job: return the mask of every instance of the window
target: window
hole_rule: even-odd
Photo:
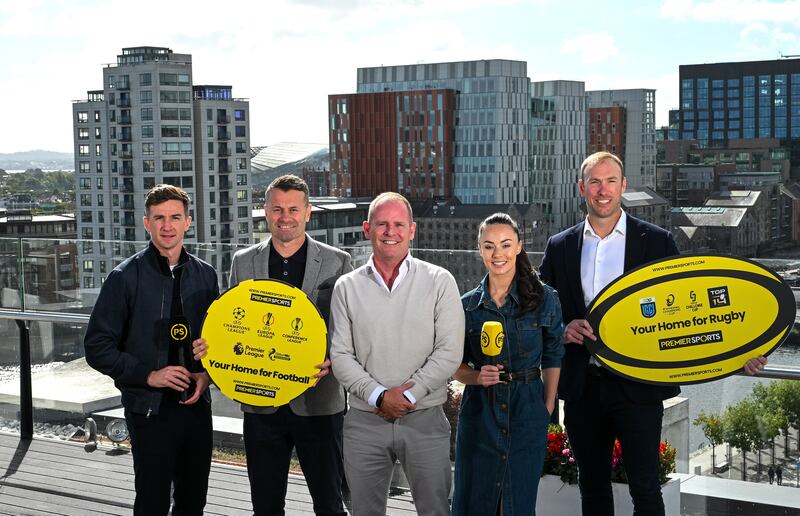
[[[247,127],[239,125],[235,126],[235,135],[237,138],[241,138],[246,137],[246,128]]]
[[[161,137],[179,137],[179,130],[178,126],[162,125],[161,128]]]
[[[95,156],[102,156],[102,145],[100,144],[95,144]]]
[[[92,198],[91,194],[80,194],[80,205],[83,206],[91,206],[92,204]]]
[[[151,73],[140,73],[139,76],[139,85],[142,86],[151,86],[152,84],[152,78]]]
[[[88,139],[89,137],[89,129],[85,127],[82,127],[78,129],[78,139],[83,140]]]
[[[237,190],[237,201],[244,202],[248,201],[248,191],[246,190]]]
[[[246,170],[247,166],[247,159],[245,158],[236,158],[236,169],[239,170]]]
[[[209,138],[213,138],[214,136],[214,129],[212,125],[208,125],[210,126],[207,126],[207,137]]]
[[[92,216],[93,212],[89,210],[84,210],[82,211],[81,212],[81,222],[84,223],[92,223],[93,218]]]
[[[104,194],[98,194],[96,195],[97,201],[97,206],[104,206]]]
[[[81,144],[83,145],[79,145],[79,156],[89,156],[89,145]]]
[[[90,171],[90,162],[86,161],[83,161],[79,162],[79,172],[82,173],[89,173]]]
[[[78,112],[77,113],[77,122],[80,123],[88,123],[88,112],[86,111],[80,111]]]
[[[193,163],[191,159],[182,159],[181,162],[181,170],[184,171],[192,171],[193,167],[192,166]]]
[[[91,289],[95,287],[95,284],[94,277],[90,276],[85,276],[84,279],[83,284],[83,288],[87,289]],[[85,239],[90,239],[93,237],[88,237],[84,236]],[[91,231],[88,232],[91,233]]]
[[[207,167],[209,171],[213,171],[215,166],[214,164],[215,160],[213,158],[209,158],[208,161],[208,167]],[[213,181],[210,181],[210,186],[213,186]],[[213,180],[213,176],[210,176],[210,179]]]
[[[178,103],[178,92],[174,90],[160,90],[160,103]]]
[[[79,178],[79,183],[80,189],[84,190],[88,190],[91,189],[91,178],[85,178],[81,177],[83,178]]]
[[[236,185],[239,186],[246,186],[247,184],[247,174],[236,174]]]
[[[96,172],[98,173],[102,173],[103,170],[102,161],[97,161],[95,162],[96,166]]]
[[[152,121],[153,117],[153,112],[152,108],[141,108],[141,121]]]
[[[246,222],[239,222],[237,226],[238,226],[238,232],[240,235],[249,233],[248,232],[248,222],[244,221]]]
[[[234,120],[237,121],[245,121],[246,119],[246,114],[245,110],[236,109],[235,111],[234,109]]]
[[[142,169],[144,173],[154,173],[155,171],[155,163],[153,159],[142,160]]]
[[[178,108],[161,108],[160,112],[162,121],[167,120],[178,120]]]
[[[206,116],[209,121],[213,120],[213,109],[206,109]]]
[[[96,110],[94,112],[94,121],[98,123],[101,122],[101,112]]]
[[[101,129],[100,127],[96,127],[94,133],[95,140],[96,139],[100,139],[101,137]]]
[[[247,218],[248,216],[248,206],[238,206],[237,209],[237,214],[238,218]]]
[[[246,153],[247,149],[246,142],[237,141],[236,144],[236,152],[237,154],[242,153]]]
[[[209,187],[214,187],[215,185],[215,176],[211,175],[208,176],[208,181]]]
[[[93,261],[91,260],[83,260],[83,271],[86,272],[92,272],[93,270]]]
[[[153,155],[154,153],[154,144],[152,143],[142,143],[142,154],[145,155]]]
[[[142,138],[153,138],[153,126],[151,125],[142,125],[141,128]]]
[[[191,137],[192,135],[191,126],[186,126],[182,125],[181,127],[180,125],[180,137]]]
[[[147,104],[152,103],[152,91],[150,90],[140,90],[140,102],[144,104]]]
[[[183,176],[181,180],[183,189],[184,188],[193,188],[193,176]]]
[[[169,172],[180,171],[180,160],[162,160],[162,172]]]
[[[144,177],[143,180],[143,189],[148,190],[152,189],[155,185],[155,178],[153,177]]]

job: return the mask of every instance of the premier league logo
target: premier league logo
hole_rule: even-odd
[[[640,299],[640,307],[642,315],[647,318],[651,318],[655,316],[656,312],[656,304],[654,296],[653,297]]]

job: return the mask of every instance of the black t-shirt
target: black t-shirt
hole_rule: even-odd
[[[280,280],[302,289],[306,262],[308,243],[308,238],[306,238],[302,246],[290,257],[283,257],[278,253],[273,245],[270,245],[269,266],[269,278]]]

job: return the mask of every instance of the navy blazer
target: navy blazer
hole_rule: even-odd
[[[543,281],[558,291],[565,325],[575,319],[585,319],[586,313],[581,282],[580,262],[585,220],[569,229],[551,237],[548,241],[540,267],[540,275]],[[627,218],[624,271],[628,271],[655,260],[680,254],[671,233],[657,226],[628,215]],[[582,397],[590,354],[583,345],[566,344],[558,389],[559,397],[567,401],[577,401]],[[677,395],[680,391],[679,387],[651,385],[619,377],[625,393],[631,401],[640,403],[664,400]]]

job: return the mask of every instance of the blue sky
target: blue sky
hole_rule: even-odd
[[[102,64],[113,63],[123,46],[166,46],[179,53],[192,53],[194,84],[232,84],[234,95],[251,101],[251,145],[269,145],[280,141],[327,142],[327,94],[355,91],[356,67],[495,58],[526,60],[531,80],[569,79],[585,81],[587,89],[628,88],[656,88],[657,124],[666,124],[668,110],[678,104],[678,68],[680,64],[777,59],[779,54],[800,54],[800,0],[783,1],[747,0],[685,0],[600,2],[594,1],[561,2],[546,0],[269,0],[265,2],[224,1],[74,1],[0,0],[0,91],[4,123],[0,125],[0,153],[37,149],[72,151],[71,100],[84,99],[86,90],[101,88]]]

